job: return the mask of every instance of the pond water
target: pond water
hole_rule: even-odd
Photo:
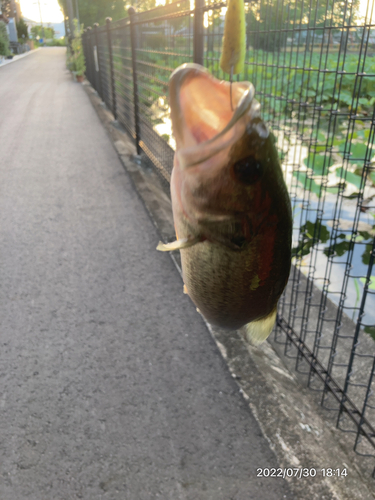
[[[296,137],[291,134],[288,139],[288,149],[282,165],[288,189],[292,196],[292,206],[294,218],[293,247],[298,253],[294,261],[305,275],[313,273],[315,285],[322,290],[323,283],[329,280],[328,297],[334,304],[339,304],[342,289],[345,294],[345,312],[353,321],[357,321],[358,317],[358,308],[361,302],[368,269],[369,257],[375,232],[375,211],[373,206],[362,212],[357,212],[358,187],[347,181],[342,197],[327,191],[320,199],[315,193],[303,187],[310,187],[303,175],[298,180],[298,172],[306,175],[309,169],[304,165],[308,155],[308,148]],[[366,300],[362,323],[370,326],[364,330],[370,333],[375,334],[375,275],[373,277]],[[333,164],[327,177],[328,186],[332,187],[343,181],[337,173],[340,166]],[[352,258],[348,266],[349,249],[355,217],[359,215],[359,219]],[[374,184],[368,180],[363,193],[364,200],[370,202],[375,196]],[[283,132],[277,131],[279,150],[285,145]],[[347,289],[343,290],[345,271],[348,276]],[[319,185],[319,176],[313,176],[310,169],[309,174]],[[330,271],[328,265],[329,255],[333,264]],[[338,220],[337,233],[333,229]]]

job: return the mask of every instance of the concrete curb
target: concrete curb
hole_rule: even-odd
[[[31,54],[36,52],[42,48],[40,47],[36,48],[38,49],[34,49],[19,55],[13,56],[13,59],[7,59],[1,63],[0,64],[0,68],[14,62],[18,61],[18,60]]]
[[[368,459],[365,465],[363,457],[359,457],[349,447],[344,433],[337,429],[314,399],[312,392],[301,384],[294,372],[290,372],[270,344],[266,342],[256,349],[246,345],[237,332],[228,335],[228,332],[213,328],[206,324],[239,387],[240,391],[250,407],[272,449],[278,458],[282,475],[287,468],[294,469],[296,477],[287,478],[296,500],[312,499],[321,500],[367,500],[374,499],[375,485],[370,475],[373,459]],[[170,200],[163,189],[156,173],[134,161],[135,148],[128,136],[113,119],[113,116],[90,85],[87,81],[82,85],[109,135],[122,163],[130,176],[163,241],[170,241],[175,238]],[[324,477],[323,468],[339,469],[347,468],[347,477]],[[300,469],[307,469],[316,477],[299,477]],[[180,272],[179,254],[174,252],[171,256]]]

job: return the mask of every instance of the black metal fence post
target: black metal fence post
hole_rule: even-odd
[[[106,19],[106,24],[108,43],[109,58],[110,70],[111,85],[112,101],[112,111],[115,118],[117,121],[117,106],[116,101],[115,84],[114,71],[113,56],[112,45],[110,25],[111,24],[112,18],[108,17]]]
[[[204,0],[195,0],[194,19],[194,55],[193,53],[194,62],[198,64],[203,65],[203,56],[204,48],[203,29],[204,13],[203,9],[204,5]]]
[[[137,154],[140,155],[141,154],[140,141],[139,112],[138,93],[137,78],[136,63],[136,59],[137,37],[136,28],[134,24],[134,16],[136,12],[134,8],[130,7],[128,11],[130,19],[131,41],[132,64],[133,76],[133,85],[134,107],[134,116],[135,126],[136,142],[136,146]]]
[[[100,63],[99,51],[98,36],[98,23],[95,23],[94,25],[95,43],[95,47],[96,53],[93,58],[96,58],[95,63],[97,63],[97,67],[95,67],[96,71],[96,75],[98,78],[98,88],[96,89],[100,96],[103,101],[103,97],[102,84],[101,72]]]
[[[92,29],[89,25],[85,31],[85,37],[87,41],[86,44],[87,49],[86,64],[87,68],[86,69],[86,74],[92,86],[95,87],[94,77],[93,58],[93,52],[92,33]]]
[[[90,82],[90,71],[91,67],[89,59],[89,39],[87,31],[87,29],[84,29],[82,35],[82,42],[85,60],[85,64],[86,66],[85,73],[86,77]]]
[[[83,29],[82,32],[81,36],[83,51],[86,63],[86,69],[85,74],[87,74],[87,42],[86,29]]]

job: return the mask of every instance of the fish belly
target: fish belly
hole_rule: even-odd
[[[204,241],[190,248],[181,250],[181,255],[183,278],[189,295],[202,314],[211,324],[230,329],[237,329],[248,323],[268,316],[275,309],[274,295],[267,284],[259,285],[259,280],[257,275],[258,261],[254,259],[252,249],[245,251],[233,251],[220,244]]]

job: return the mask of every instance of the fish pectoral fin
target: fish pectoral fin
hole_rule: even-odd
[[[202,237],[187,237],[189,238],[185,238],[179,239],[173,242],[167,243],[159,242],[159,243],[156,248],[158,251],[162,251],[164,252],[184,249],[193,246],[198,243],[202,241]]]
[[[267,339],[271,332],[275,323],[277,312],[276,307],[269,315],[256,321],[251,322],[247,324],[243,327],[241,332],[245,340],[250,344],[255,347],[259,346],[263,342]]]

